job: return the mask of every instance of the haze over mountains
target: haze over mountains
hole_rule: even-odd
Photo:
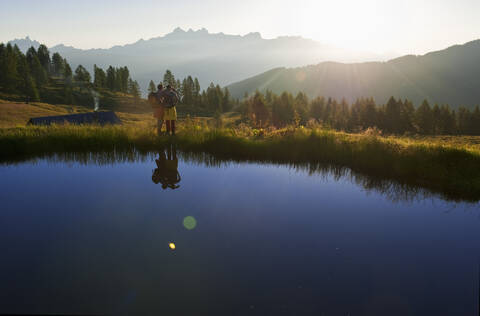
[[[350,64],[326,62],[310,66],[294,68],[278,68],[228,86],[233,97],[241,97],[246,93],[252,93],[257,89],[261,91],[268,89],[276,93],[287,91],[294,93],[302,91],[311,97],[321,96],[338,98],[346,98],[350,103],[361,97],[374,97],[377,103],[385,103],[391,95],[402,99],[407,98],[418,105],[426,98],[430,103],[448,104],[454,107],[480,105],[480,39],[461,45],[456,45],[441,51],[434,52],[421,56],[408,55],[385,62],[350,63]]]
[[[210,33],[205,29],[185,31],[178,28],[167,35],[146,40],[140,40],[135,43],[122,46],[117,46],[107,49],[92,49],[84,50],[60,44],[49,48],[52,53],[57,52],[67,59],[73,68],[80,64],[92,71],[94,63],[100,67],[105,68],[109,66],[128,66],[134,78],[138,80],[144,92],[150,80],[158,81],[162,78],[166,69],[170,69],[178,77],[182,78],[188,75],[198,77],[203,88],[212,82],[226,85],[271,69],[275,67],[297,67],[329,60],[347,62],[374,60],[378,60],[385,57],[370,53],[355,52],[325,45],[315,41],[299,37],[281,37],[273,39],[263,39],[259,33],[251,33],[244,36],[237,35],[215,34]],[[37,47],[41,44],[28,38],[10,41],[13,44],[17,44],[23,52],[31,46]]]
[[[263,39],[259,33],[251,33],[244,36],[209,33],[206,29],[185,31],[178,28],[167,35],[122,46],[115,46],[109,49],[96,49],[82,50],[60,44],[50,48],[51,52],[58,52],[69,61],[74,68],[80,63],[92,71],[94,63],[103,68],[110,66],[128,66],[133,77],[138,80],[144,93],[150,80],[159,81],[167,68],[180,78],[190,75],[198,78],[203,89],[211,82],[227,85],[233,97],[242,98],[245,93],[251,93],[258,89],[262,91],[269,89],[277,93],[288,91],[293,93],[304,91],[311,97],[322,96],[346,99],[351,102],[360,97],[374,97],[377,103],[385,103],[390,96],[409,99],[417,105],[425,99],[433,103],[447,103],[454,107],[461,105],[469,106],[480,105],[480,40],[474,41],[421,56],[405,56],[388,61],[381,61],[383,56],[354,52],[325,45],[299,37],[281,37],[274,39]],[[10,41],[24,51],[31,46],[37,47],[41,44],[28,38]]]

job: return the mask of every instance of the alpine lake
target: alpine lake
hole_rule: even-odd
[[[155,153],[77,153],[36,157],[0,164],[0,314],[167,315],[477,315],[479,299],[480,209],[478,201],[468,201],[389,180],[356,173],[349,169],[332,166],[218,159],[206,154],[187,154],[170,147]]]

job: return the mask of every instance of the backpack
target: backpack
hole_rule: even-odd
[[[168,91],[168,92],[164,98],[164,104],[166,108],[172,108],[177,104],[179,100],[178,96],[175,92],[171,91]]]

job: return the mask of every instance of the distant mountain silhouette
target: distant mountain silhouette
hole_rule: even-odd
[[[29,48],[33,46],[35,49],[39,49],[37,48],[42,44],[39,42],[31,39],[29,38],[31,37],[27,36],[23,39],[15,39],[9,42],[10,43],[13,45],[17,45],[21,51],[25,53]]]
[[[349,64],[329,62],[298,68],[277,68],[228,86],[232,96],[240,98],[246,93],[252,93],[257,89],[261,91],[269,89],[277,93],[284,91],[296,92],[302,91],[311,97],[319,96],[332,97],[339,99],[344,98],[351,102],[360,97],[374,97],[377,103],[385,103],[390,96],[409,99],[417,105],[425,99],[432,103],[449,104],[454,107],[462,105],[469,106],[480,105],[480,39],[461,45],[456,45],[441,51],[434,52],[421,56],[410,55],[384,62],[353,63]]]
[[[94,64],[104,68],[110,66],[127,66],[132,73],[132,77],[138,80],[144,93],[150,80],[160,81],[166,69],[171,69],[176,76],[182,78],[188,75],[197,76],[203,88],[212,82],[224,85],[246,78],[275,67],[297,67],[329,60],[349,62],[372,60],[379,60],[381,56],[369,53],[359,53],[324,45],[315,41],[299,37],[279,37],[275,39],[263,39],[259,33],[250,33],[244,36],[234,35],[227,35],[222,33],[212,34],[205,29],[185,31],[177,27],[173,32],[161,37],[153,38],[149,40],[140,40],[132,44],[117,46],[107,49],[93,49],[83,50],[63,45],[58,45],[49,48],[51,52],[58,52],[69,61],[74,69],[80,63],[91,72]],[[14,43],[21,43],[20,47],[24,52],[31,44],[38,47],[39,43],[28,39],[11,41]]]

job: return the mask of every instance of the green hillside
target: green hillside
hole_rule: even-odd
[[[403,99],[407,98],[417,105],[426,99],[432,104],[449,104],[455,108],[462,105],[471,107],[480,103],[480,66],[478,62],[480,55],[480,39],[463,45],[454,46],[444,50],[420,56],[409,55],[386,62],[375,62],[346,64],[342,63],[328,62],[297,68],[277,68],[248,79],[229,85],[228,88],[234,98],[240,98],[257,90],[263,91],[270,90],[278,94],[284,91],[295,93],[302,91],[310,97],[322,96],[340,99],[344,98],[350,102],[362,97],[373,97],[377,103],[386,103],[391,96]]]

